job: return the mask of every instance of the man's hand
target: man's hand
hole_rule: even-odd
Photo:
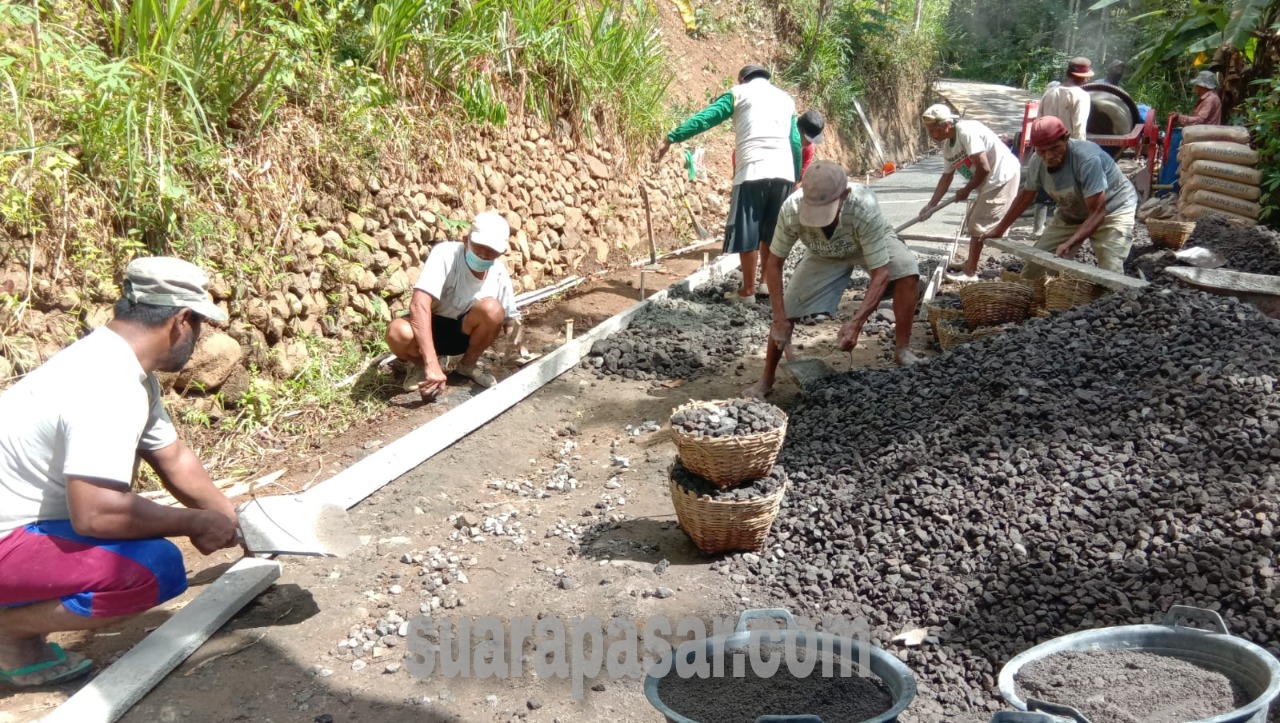
[[[841,351],[849,352],[855,348],[863,327],[863,322],[852,317],[840,327],[837,339],[837,344]]]
[[[237,538],[238,527],[236,521],[219,512],[204,510],[196,510],[192,532],[189,536],[190,542],[203,554],[207,555],[219,550],[239,545]]]
[[[425,399],[432,399],[445,387],[447,380],[447,376],[437,361],[435,364],[429,364],[424,367],[425,379],[418,386],[418,390],[421,396]]]
[[[782,319],[773,322],[771,326],[769,335],[770,341],[776,345],[778,349],[783,350],[790,344],[794,326],[793,322],[788,319]]]
[[[1069,239],[1057,247],[1055,251],[1055,255],[1061,258],[1067,258],[1074,254],[1077,245]]]
[[[962,188],[955,193],[954,200],[957,202],[962,202],[966,200],[971,195],[971,190]]]
[[[655,151],[652,157],[653,162],[656,163],[660,161],[668,151],[671,145],[671,141],[664,140]]]
[[[926,205],[919,213],[917,217],[919,221],[924,221],[929,219],[937,210],[937,206],[933,205]]]

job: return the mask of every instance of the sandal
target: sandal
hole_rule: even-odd
[[[48,647],[55,655],[54,659],[10,670],[0,669],[0,680],[16,687],[32,687],[42,685],[51,685],[67,682],[81,677],[90,671],[93,665],[93,661],[86,657],[74,662],[69,660],[67,654],[58,643],[48,643]],[[25,683],[19,682],[15,679],[57,668],[62,665],[64,669],[53,676],[36,683]]]

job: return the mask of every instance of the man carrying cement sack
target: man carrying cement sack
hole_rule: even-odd
[[[447,379],[439,357],[463,355],[455,371],[485,388],[495,385],[496,379],[479,365],[480,356],[505,331],[511,344],[518,343],[520,324],[511,277],[500,257],[508,251],[510,228],[506,220],[497,212],[483,212],[475,217],[467,239],[462,242],[442,242],[435,246],[425,262],[411,299],[408,318],[397,318],[388,325],[386,340],[389,350],[399,358],[413,365],[405,383],[406,391],[417,389],[424,400],[434,399],[444,387]]]
[[[832,161],[817,161],[806,171],[800,190],[788,197],[781,210],[770,254],[766,259],[765,278],[772,288],[784,291],[770,295],[773,317],[763,378],[745,393],[758,399],[769,393],[775,384],[777,368],[798,319],[820,313],[834,313],[855,269],[867,270],[871,279],[862,302],[852,317],[841,326],[837,341],[842,350],[851,351],[856,345],[864,324],[885,296],[892,295],[895,324],[895,362],[906,365],[917,361],[909,348],[918,295],[919,268],[915,256],[899,238],[881,214],[876,197],[869,188],[850,182],[843,167]],[[783,289],[783,266],[797,241],[805,246],[803,257]]]
[[[1205,70],[1198,73],[1191,83],[1199,99],[1191,115],[1181,114],[1176,115],[1176,123],[1183,127],[1199,125],[1221,125],[1222,107],[1222,102],[1215,90],[1217,86],[1217,81],[1214,72]]]
[[[1020,166],[1009,148],[994,132],[976,120],[960,120],[945,104],[936,104],[926,109],[923,118],[928,133],[933,140],[941,143],[945,162],[944,171],[928,204],[919,216],[922,220],[930,217],[952,184],[957,164],[961,164],[958,172],[968,180],[955,194],[955,201],[965,201],[976,190],[978,194],[968,218],[969,250],[961,271],[968,276],[975,276],[982,251],[981,237],[993,229],[1004,215],[1019,192]]]
[[[1029,165],[1022,190],[995,229],[981,239],[1002,237],[1017,219],[1031,204],[1040,190],[1047,192],[1059,206],[1035,245],[1038,249],[1050,251],[1063,258],[1074,258],[1087,238],[1097,255],[1100,268],[1121,274],[1130,249],[1137,205],[1136,191],[1107,153],[1095,143],[1070,138],[1067,128],[1056,117],[1041,117],[1031,124],[1031,143],[1036,152]],[[1046,270],[1039,265],[1028,263],[1023,273],[1024,278],[1035,279],[1044,275]]]
[[[88,673],[93,662],[46,640],[49,633],[103,628],[163,603],[188,589],[183,555],[167,537],[186,537],[204,555],[237,545],[237,513],[231,502],[217,489],[194,452],[180,440],[162,403],[162,390],[154,372],[179,372],[192,356],[205,319],[224,322],[228,316],[208,298],[206,273],[186,261],[162,257],[134,259],[125,270],[124,297],[116,303],[114,319],[52,357],[0,396],[0,618],[0,680],[16,688],[66,682]],[[141,497],[130,490],[141,457],[183,507],[166,507]]]
[[[780,208],[801,175],[801,137],[797,125],[795,102],[789,94],[771,83],[769,70],[759,65],[748,65],[739,70],[738,83],[707,107],[670,132],[654,154],[654,163],[660,161],[672,144],[685,141],[732,118],[736,139],[734,184],[722,253],[739,254],[743,282],[736,295],[730,295],[730,300],[751,302],[755,300],[757,268],[762,256],[767,259]]]

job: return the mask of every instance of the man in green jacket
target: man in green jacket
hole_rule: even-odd
[[[654,163],[660,161],[673,143],[683,142],[732,118],[736,139],[736,157],[734,185],[722,253],[739,253],[743,280],[737,294],[730,294],[730,300],[748,302],[755,301],[757,268],[762,267],[760,256],[768,257],[768,246],[772,239],[781,207],[800,177],[801,161],[801,138],[796,123],[796,105],[789,93],[771,84],[769,71],[760,65],[747,65],[739,71],[737,84],[706,108],[669,133],[653,156]]]

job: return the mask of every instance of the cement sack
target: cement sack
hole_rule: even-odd
[[[1206,216],[1212,215],[1221,217],[1234,224],[1242,226],[1256,226],[1258,222],[1254,219],[1239,216],[1220,210],[1192,204],[1180,204],[1179,211],[1180,220],[1195,221]]]
[[[1210,176],[1228,180],[1243,184],[1256,185],[1260,184],[1262,175],[1258,169],[1238,164],[1206,160],[1199,160],[1189,164],[1181,166],[1179,170],[1180,177],[1189,180],[1191,176]]]
[[[1245,144],[1217,141],[1206,141],[1208,142],[1184,143],[1179,152],[1179,161],[1183,164],[1189,164],[1199,160],[1207,160],[1251,166],[1256,165],[1258,158],[1258,153]]]
[[[1261,209],[1258,203],[1211,191],[1200,190],[1189,194],[1188,199],[1193,204],[1221,210],[1240,216],[1256,219],[1260,215]]]
[[[1228,142],[1248,145],[1250,138],[1248,130],[1242,126],[1210,125],[1196,125],[1183,128],[1182,143],[1192,143],[1214,141]]]
[[[1259,199],[1261,194],[1260,188],[1256,185],[1245,184],[1216,177],[1200,175],[1192,175],[1183,187],[1184,192],[1193,192],[1203,190],[1215,192],[1249,201],[1255,201]]]

